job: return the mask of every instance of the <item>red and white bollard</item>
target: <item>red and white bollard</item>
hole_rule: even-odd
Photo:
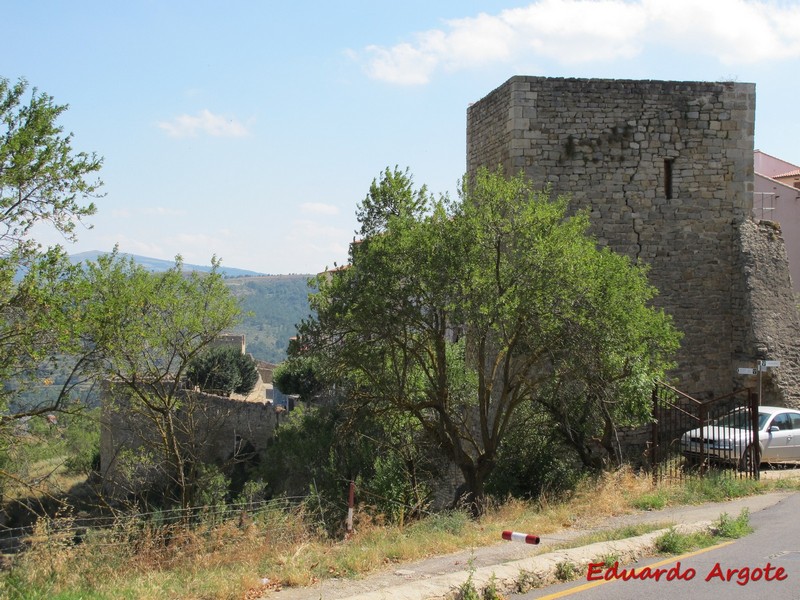
[[[529,544],[539,544],[540,540],[539,536],[531,534],[528,534],[510,531],[502,531],[502,537],[504,540],[513,541],[523,542]]]

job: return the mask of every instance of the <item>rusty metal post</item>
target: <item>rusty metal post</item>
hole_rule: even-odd
[[[760,462],[761,458],[759,434],[758,428],[759,422],[758,408],[760,405],[760,392],[758,396],[750,389],[748,391],[750,412],[751,416],[751,438],[750,443],[752,446],[752,472],[748,474],[758,480],[760,479]]]
[[[659,447],[658,442],[658,417],[659,419],[658,408],[659,404],[658,399],[658,385],[653,387],[652,398],[652,419],[651,436],[650,459],[654,485],[658,483],[659,477],[658,454]]]
[[[700,404],[699,409],[700,431],[700,472],[701,476],[705,474],[707,466],[705,458],[705,445],[707,421],[707,408],[705,404]]]

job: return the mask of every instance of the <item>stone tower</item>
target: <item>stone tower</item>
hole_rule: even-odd
[[[797,343],[800,327],[779,226],[752,221],[755,84],[743,83],[678,82],[549,78],[515,76],[467,110],[467,171],[472,174],[479,166],[502,167],[507,174],[523,171],[535,183],[551,187],[554,194],[569,194],[573,209],[588,209],[597,242],[650,266],[650,281],[661,291],[656,303],[668,312],[684,335],[675,376],[681,389],[700,399],[717,397],[756,382],[737,374],[737,367],[754,366],[756,358],[781,359],[781,367],[764,376],[764,403],[800,405],[800,373]]]

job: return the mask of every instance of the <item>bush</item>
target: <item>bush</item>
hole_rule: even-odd
[[[432,465],[437,457],[431,452],[426,452],[427,447],[417,431],[405,424],[382,419],[366,410],[354,415],[336,404],[295,408],[287,417],[282,417],[272,441],[260,466],[258,475],[269,483],[272,495],[301,496],[310,492],[315,497],[310,505],[317,514],[323,514],[326,523],[341,523],[341,501],[346,500],[349,480],[357,483],[357,502],[375,515],[390,522],[403,523],[417,517],[424,511],[432,484]],[[333,511],[328,515],[328,505]]]
[[[749,511],[744,507],[737,518],[732,518],[726,513],[722,513],[717,521],[713,525],[712,530],[716,536],[725,538],[736,539],[747,535],[753,531],[752,527],[749,523]]]
[[[99,471],[100,441],[100,430],[99,409],[93,409],[86,414],[76,415],[69,415],[63,435],[70,456],[65,463],[69,471],[78,474],[87,474],[93,471]]]
[[[247,394],[253,390],[258,379],[258,373],[254,359],[250,356],[243,354],[235,348],[225,347],[216,347],[208,350],[190,362],[187,372],[187,379],[203,391],[228,396],[232,393]]]
[[[540,418],[538,423],[535,419],[525,419],[515,424],[504,439],[499,451],[495,467],[487,482],[487,492],[495,497],[502,498],[509,496],[524,499],[538,499],[543,493],[552,498],[563,497],[573,491],[581,479],[585,471],[583,465],[576,459],[574,450],[564,445],[552,432],[554,426],[549,420]]]

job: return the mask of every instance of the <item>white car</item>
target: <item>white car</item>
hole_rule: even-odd
[[[731,412],[701,428],[690,430],[682,435],[680,443],[681,453],[692,462],[701,462],[705,460],[737,464],[741,468],[748,468],[753,457],[752,449],[747,451],[753,439],[751,431],[750,414],[746,408]],[[800,463],[800,410],[780,407],[760,406],[758,410],[758,439],[761,463]]]

